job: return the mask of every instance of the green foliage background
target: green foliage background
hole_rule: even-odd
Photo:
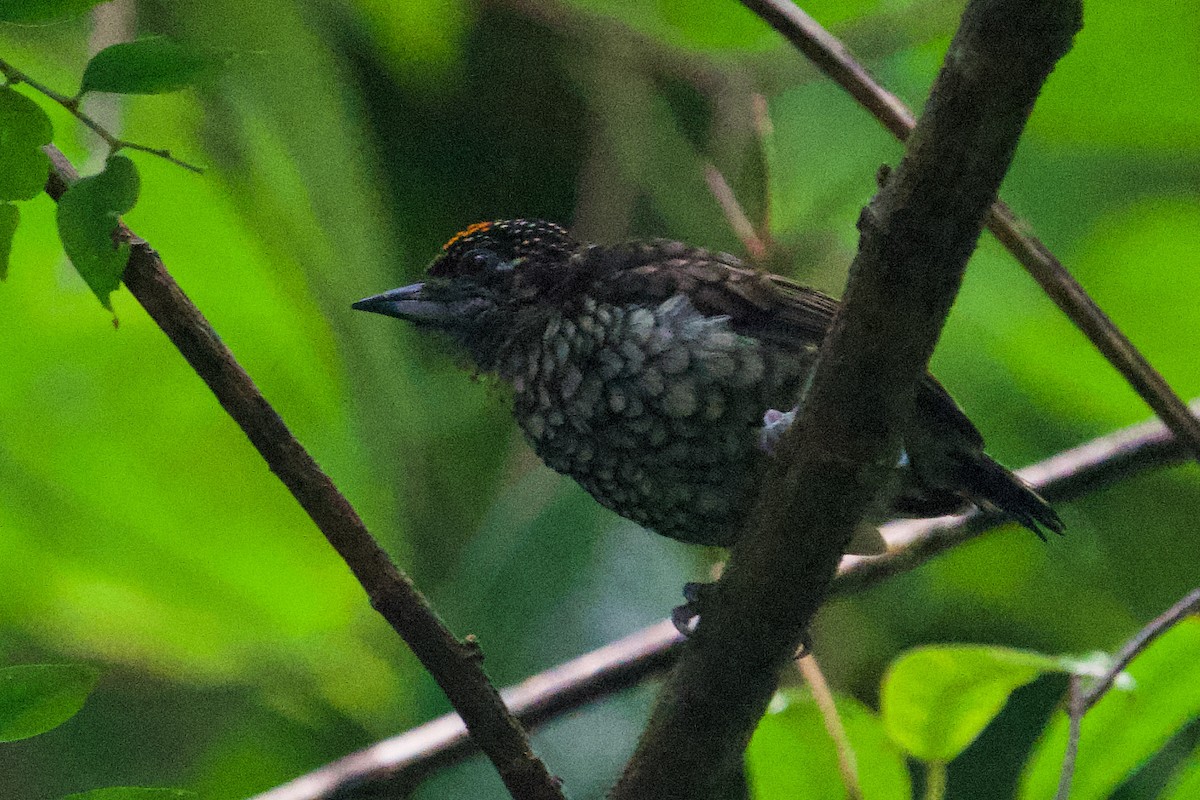
[[[285,418],[458,633],[479,635],[494,679],[507,684],[660,618],[677,601],[680,584],[705,575],[708,554],[640,532],[537,463],[515,434],[501,392],[460,372],[440,347],[396,323],[349,311],[350,301],[416,279],[443,240],[476,219],[544,215],[598,239],[660,234],[738,253],[739,245],[704,185],[704,163],[723,171],[755,220],[769,204],[776,268],[837,292],[855,245],[854,221],[881,163],[896,163],[900,145],[733,0],[499,0],[462,4],[441,0],[215,0],[203,4],[137,3],[138,31],[234,52],[223,74],[201,91],[124,101],[121,135],[212,165],[204,178],[136,153],[143,192],[127,223],[154,247]],[[24,206],[0,309],[0,662],[85,662],[105,668],[98,689],[79,716],[45,736],[0,746],[0,796],[39,799],[106,785],[178,785],[212,798],[243,798],[447,710],[443,699],[217,403],[125,290],[112,295],[119,329],[63,258],[55,236],[53,203],[44,196]],[[1193,2],[1089,0],[1077,45],[1048,83],[1003,193],[1186,398],[1199,394],[1200,245],[1200,6]],[[875,708],[882,669],[904,646],[933,641],[992,642],[1056,652],[1110,649],[1197,582],[1200,480],[1186,468],[1139,479],[1061,508],[1070,535],[1048,545],[1008,528],[857,598],[831,603],[815,626],[815,649],[835,686]],[[980,427],[997,457],[1014,467],[1147,416],[1149,412],[994,241],[982,242],[933,366]],[[945,0],[821,0],[805,5],[907,102],[920,106],[961,7]],[[633,745],[650,697],[644,688],[547,726],[534,741],[574,798],[601,797]],[[949,797],[1006,798],[1063,685],[1052,676],[1021,690],[1002,718],[951,767]],[[0,26],[0,53],[44,82],[72,93],[87,61],[88,18],[48,26]],[[498,779],[475,761],[430,780],[419,797],[502,797]],[[1175,756],[1142,771],[1118,797],[1148,797],[1196,743],[1196,724],[1174,741]],[[47,104],[60,148],[85,165],[92,143],[62,110]],[[774,131],[764,159],[753,123],[752,92],[766,95]]]

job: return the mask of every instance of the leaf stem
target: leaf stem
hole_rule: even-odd
[[[946,788],[947,770],[945,762],[938,760],[926,762],[924,800],[942,800],[945,795]]]
[[[0,59],[0,71],[10,84],[24,83],[67,110],[83,124],[97,134],[108,146],[111,154],[123,149],[136,150],[156,156],[197,174],[203,174],[204,169],[173,156],[168,150],[155,148],[119,138],[81,110],[81,99],[79,95],[69,97],[53,90],[2,59]]]

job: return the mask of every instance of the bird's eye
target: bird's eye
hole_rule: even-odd
[[[473,249],[464,254],[463,260],[474,272],[488,273],[509,271],[513,269],[513,264],[505,261],[492,251],[485,249]]]

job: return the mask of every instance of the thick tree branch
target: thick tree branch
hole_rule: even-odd
[[[441,687],[479,745],[491,759],[513,798],[563,800],[558,784],[531,750],[521,724],[510,714],[480,666],[483,654],[473,641],[459,642],[438,618],[421,593],[375,541],[354,509],[291,432],[202,314],[169,275],[156,251],[120,223],[116,234],[133,245],[122,281],[216,396],[222,407],[239,425],[271,469],[297,500],[354,574],[367,593],[371,603],[404,640]],[[78,176],[69,161],[54,146],[46,146],[53,166],[46,191],[57,201]]]
[[[900,166],[860,218],[861,240],[841,309],[823,346],[802,410],[784,442],[749,527],[733,548],[728,567],[657,701],[645,734],[612,796],[617,800],[725,797],[741,772],[744,749],[834,575],[842,551],[896,462],[900,434],[910,414],[913,389],[924,371],[996,193],[1041,86],[1080,25],[1081,10],[1077,0],[974,0],[968,7]]]
[[[683,640],[669,620],[664,620],[596,650],[534,676],[501,692],[509,708],[526,726],[534,726],[638,684],[664,671],[675,661]],[[259,796],[253,800],[323,800],[368,782],[386,781],[397,793],[414,785],[433,770],[461,761],[477,751],[458,715],[448,714],[339,760]],[[1019,471],[1020,476],[1043,496],[1066,503],[1153,470],[1186,462],[1190,456],[1161,421],[1156,420],[1124,428],[1057,454]],[[844,556],[830,591],[835,596],[853,594],[923,565],[944,551],[1009,522],[1003,516],[974,513],[938,519],[897,520],[882,527],[890,551],[879,557]],[[1199,400],[1192,402],[1193,413],[1200,413]]]
[[[1097,305],[1067,269],[1003,200],[996,200],[988,215],[985,225],[1016,258],[1057,305],[1129,383],[1158,416],[1165,421],[1196,458],[1200,458],[1200,421],[1191,415],[1181,399],[1126,336]],[[772,26],[900,140],[905,141],[916,124],[912,113],[901,100],[884,88],[853,58],[843,44],[790,0],[740,0]]]

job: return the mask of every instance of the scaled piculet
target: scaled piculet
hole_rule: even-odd
[[[353,308],[401,318],[448,335],[482,373],[494,374],[512,386],[515,417],[530,445],[549,467],[573,478],[604,506],[658,533],[691,543],[727,546],[733,542],[751,508],[766,468],[771,428],[781,425],[778,411],[793,406],[838,306],[837,301],[785,279],[750,268],[734,257],[663,239],[606,246],[578,242],[558,225],[535,219],[476,223],[452,238],[429,268],[428,280],[359,301]],[[1061,533],[1063,524],[1046,502],[1014,475],[982,452],[983,438],[935,379],[927,375],[917,390],[913,421],[905,436],[888,508],[899,515],[933,516],[961,511],[968,502],[998,508],[1041,536],[1042,528]]]

